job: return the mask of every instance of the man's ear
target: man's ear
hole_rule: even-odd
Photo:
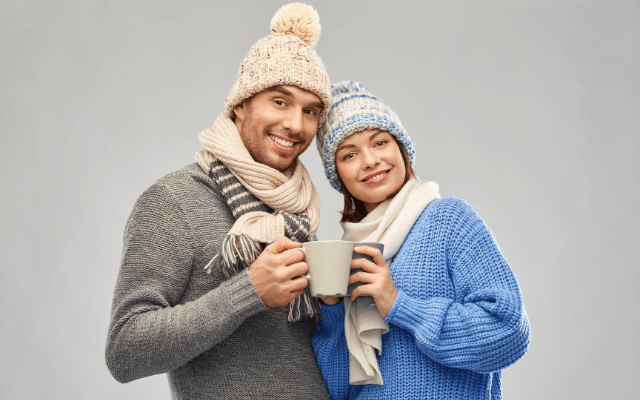
[[[246,113],[247,105],[246,99],[239,104],[234,107],[233,110],[236,117],[236,120],[244,121]]]

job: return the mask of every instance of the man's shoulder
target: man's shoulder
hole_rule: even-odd
[[[176,203],[194,202],[201,201],[213,202],[212,205],[216,203],[216,200],[222,200],[217,187],[212,180],[200,167],[197,163],[193,163],[167,174],[156,181],[142,193],[138,199],[137,204],[144,203],[146,199],[161,197]]]
[[[170,188],[178,186],[198,184],[202,182],[212,181],[209,177],[200,167],[197,163],[192,163],[169,173],[158,179],[151,187],[156,186],[161,186]]]
[[[205,247],[211,237],[224,236],[232,226],[234,219],[232,214],[217,186],[200,168],[198,164],[194,163],[165,175],[147,188],[138,198],[134,204],[127,223],[126,235],[130,228],[137,225],[146,227],[153,226],[157,227],[160,222],[164,223],[177,224],[192,232],[194,241]]]

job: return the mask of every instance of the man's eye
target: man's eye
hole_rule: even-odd
[[[317,112],[314,110],[305,110],[305,112],[309,115],[317,115]]]
[[[279,100],[275,100],[275,103],[280,106],[284,106],[286,104],[283,101]]]

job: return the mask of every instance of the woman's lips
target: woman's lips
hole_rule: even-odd
[[[389,175],[389,170],[386,171],[383,171],[369,176],[362,181],[366,184],[376,184],[381,182],[385,180]]]

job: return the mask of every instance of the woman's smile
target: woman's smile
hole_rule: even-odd
[[[387,171],[383,171],[376,173],[372,174],[368,176],[364,179],[362,181],[366,184],[376,184],[384,181],[389,175],[389,171],[391,170],[385,170]]]
[[[405,180],[406,170],[399,146],[394,137],[388,132],[375,129],[361,131],[350,135],[341,143],[336,151],[336,164],[338,175],[348,191],[354,198],[364,203],[367,210],[372,210],[380,203],[396,193],[400,190]]]

